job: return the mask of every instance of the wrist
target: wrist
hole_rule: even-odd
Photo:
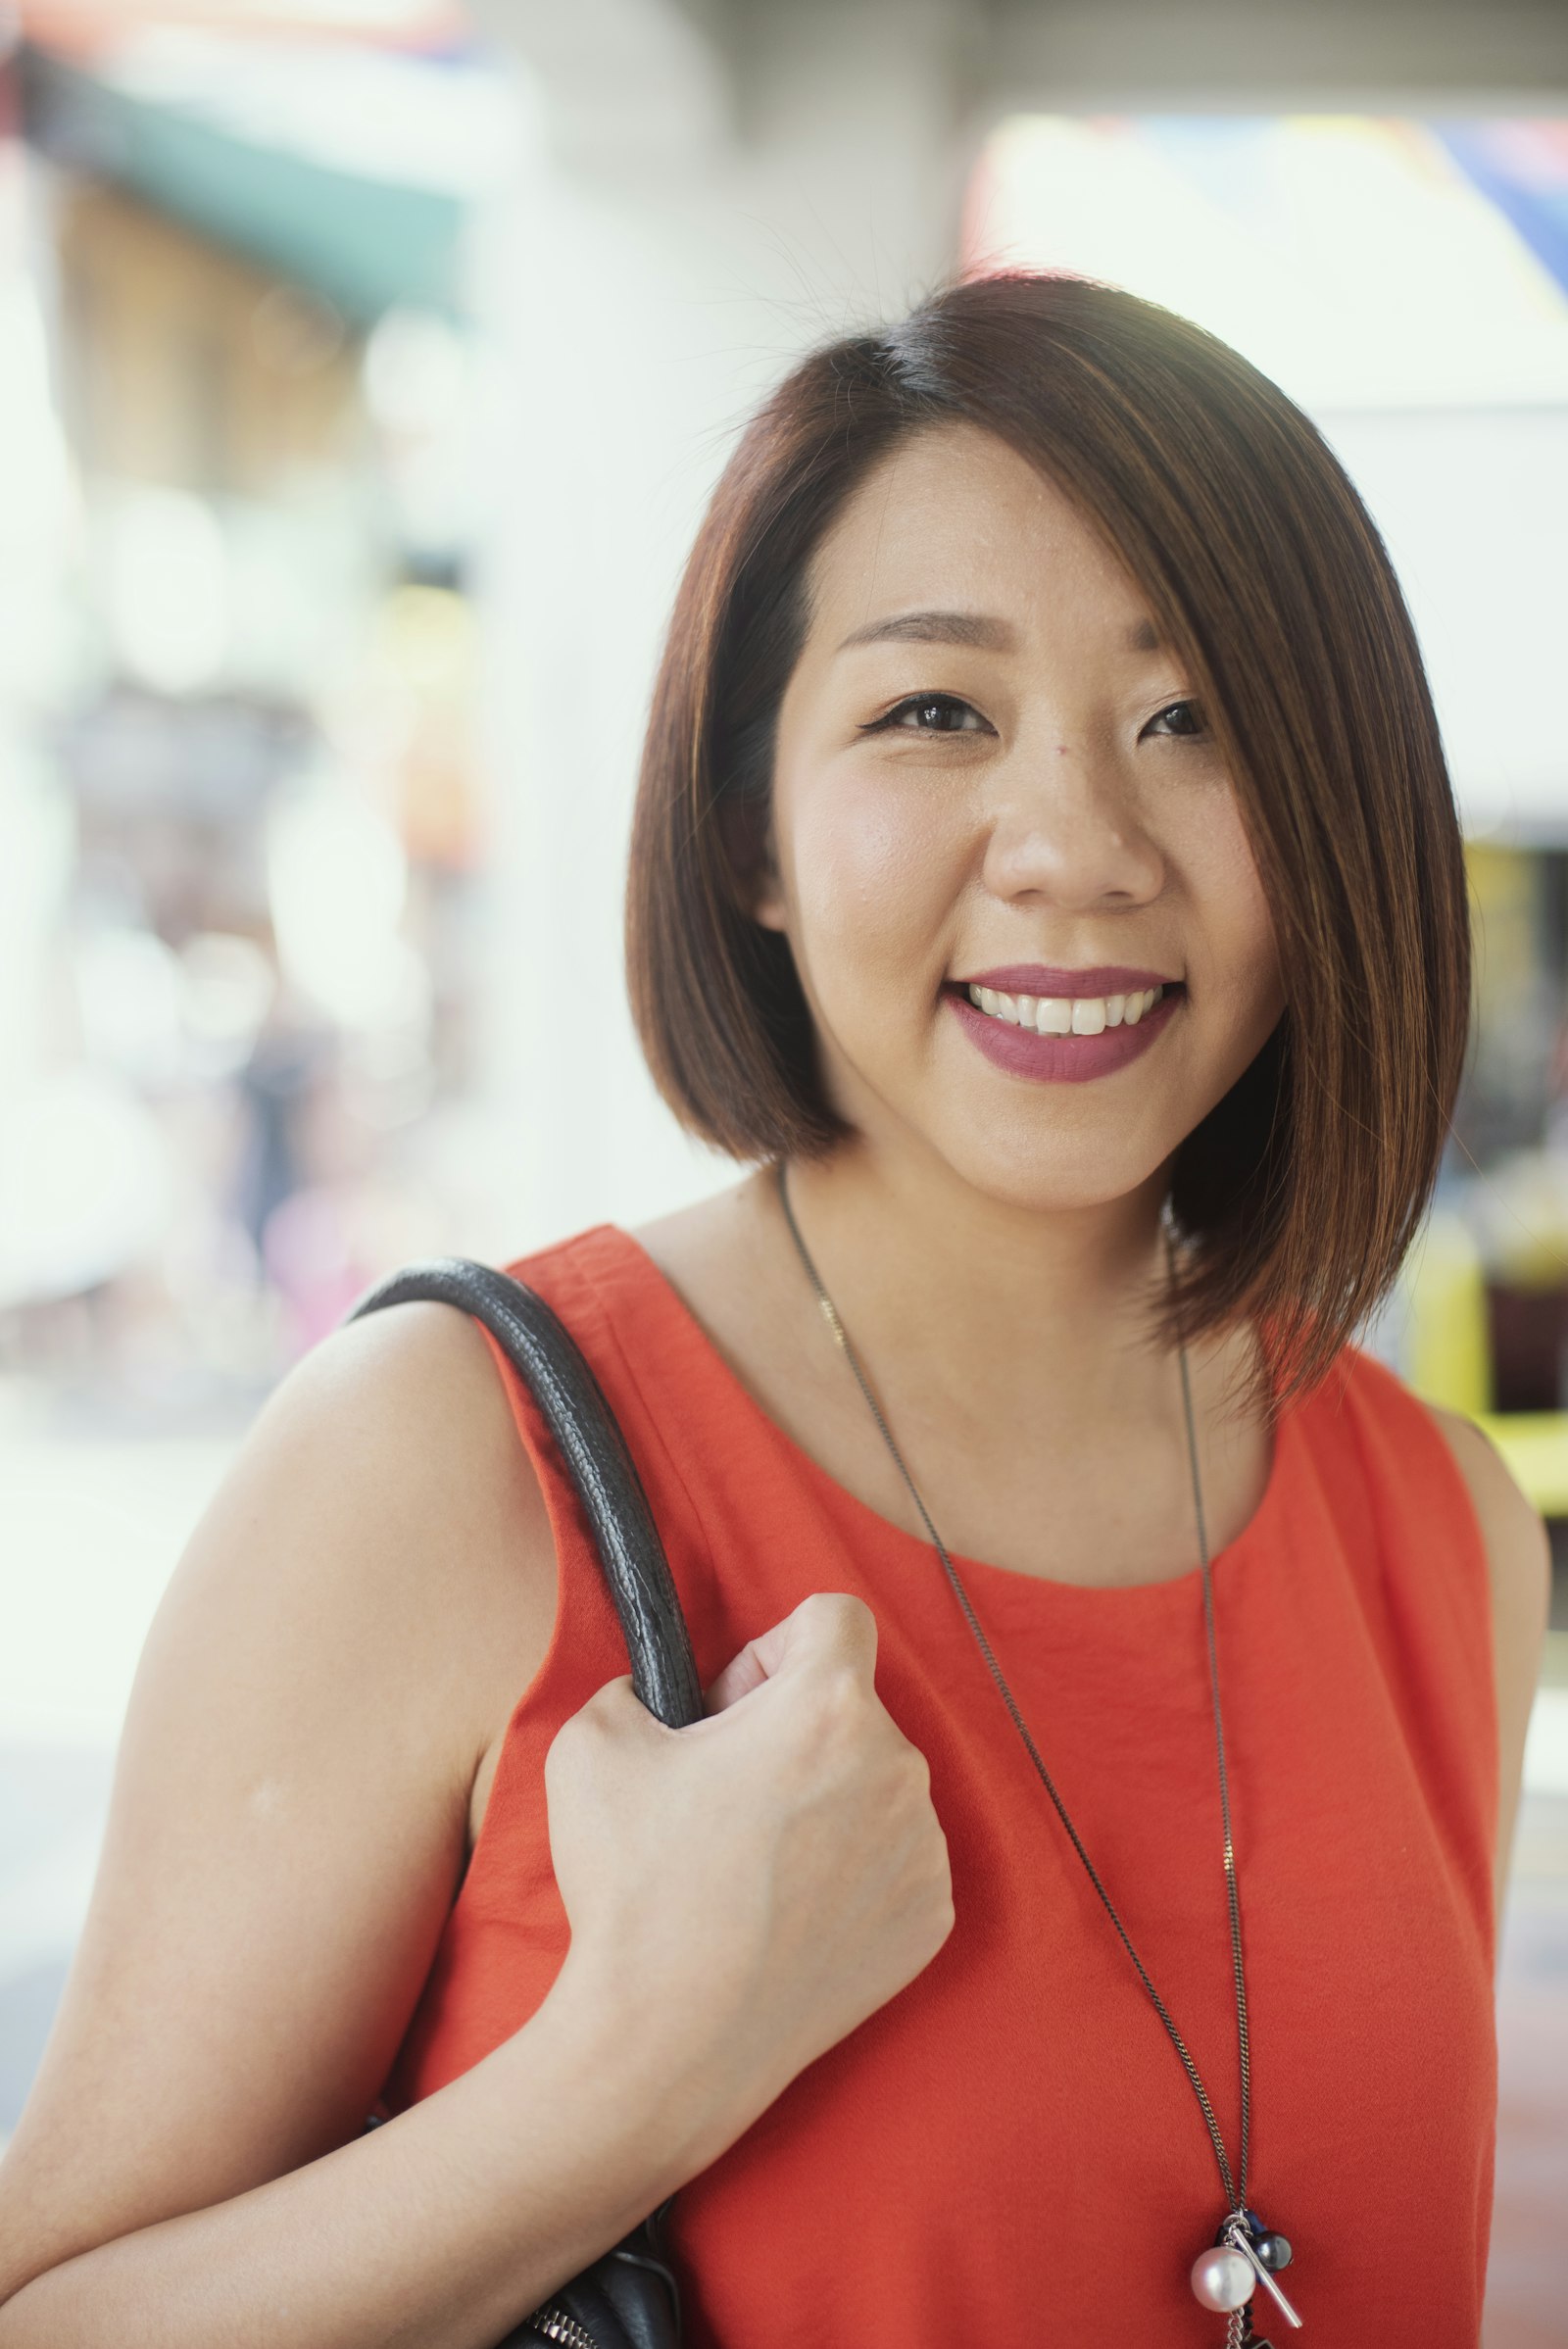
[[[708,2034],[704,2043],[622,1965],[603,1965],[571,1949],[535,2019],[571,2083],[578,2112],[586,2099],[647,2181],[649,2209],[687,2181],[736,2139],[761,2107],[748,2108],[739,2068]]]

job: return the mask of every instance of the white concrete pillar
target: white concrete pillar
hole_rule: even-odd
[[[481,582],[491,831],[485,958],[483,1148],[495,1151],[495,1228],[478,1243],[496,1250],[530,1247],[602,1219],[633,1222],[732,1180],[732,1163],[687,1143],[652,1091],[625,1009],[620,925],[627,831],[646,704],[668,608],[701,510],[742,423],[765,389],[808,344],[904,308],[952,265],[966,156],[956,121],[944,17],[916,6],[846,16],[828,9],[770,12],[748,55],[723,59],[661,0],[584,0],[568,12],[529,1],[487,12],[515,82],[521,130],[516,180],[486,225],[479,265],[482,306],[494,352],[485,463],[490,522]]]

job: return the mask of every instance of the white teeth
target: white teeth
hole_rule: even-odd
[[[1093,1036],[1122,1024],[1135,1025],[1163,998],[1163,986],[1106,998],[1038,998],[1025,995],[1009,995],[972,984],[966,989],[971,1001],[985,1012],[1004,1021],[1042,1034]]]

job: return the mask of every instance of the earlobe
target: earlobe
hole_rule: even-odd
[[[786,908],[775,850],[772,822],[769,816],[762,838],[757,846],[747,883],[750,916],[761,926],[781,932],[787,928]]]
[[[770,822],[760,836],[755,816],[741,802],[731,800],[720,804],[719,820],[733,899],[739,910],[758,925],[781,931],[785,926],[785,914],[773,846]]]
[[[775,869],[769,858],[760,886],[754,893],[749,909],[752,918],[761,926],[781,932],[786,928],[785,910]]]

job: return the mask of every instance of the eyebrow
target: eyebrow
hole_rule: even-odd
[[[1016,641],[1014,629],[1004,620],[985,614],[956,611],[924,610],[891,615],[864,623],[845,638],[838,648],[840,652],[869,643],[887,641],[938,643],[1000,651],[1011,650]]]
[[[896,641],[950,644],[994,651],[1015,650],[1017,636],[1011,624],[997,616],[957,611],[924,610],[891,615],[865,623],[841,641],[838,652],[876,642]],[[1126,628],[1123,641],[1128,652],[1147,654],[1160,650],[1160,640],[1151,620],[1141,617]]]

